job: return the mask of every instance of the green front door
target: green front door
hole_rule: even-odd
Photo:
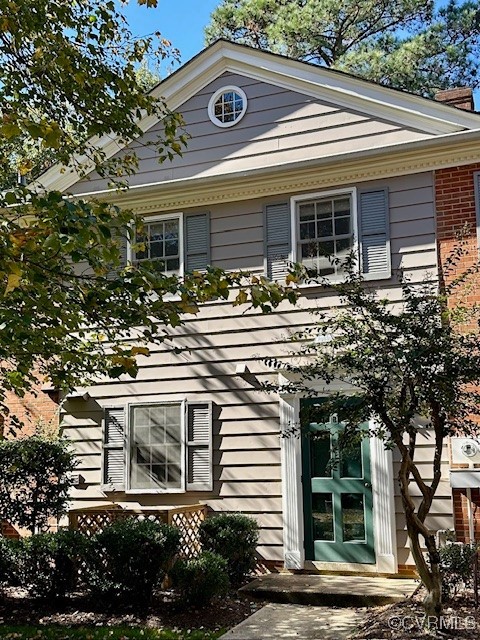
[[[305,426],[307,433],[303,438],[303,478],[305,525],[305,542],[306,558],[310,560],[349,563],[375,563],[372,508],[372,495],[369,439],[364,438],[342,449],[339,445],[339,436],[343,428],[342,422],[332,422],[322,424],[312,422]]]

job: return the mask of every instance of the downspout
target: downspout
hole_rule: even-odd
[[[472,507],[472,503],[471,488],[466,488],[467,504],[467,512],[469,532],[469,543],[473,545],[475,536],[474,531],[474,523]]]

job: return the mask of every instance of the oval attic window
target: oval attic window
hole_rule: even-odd
[[[214,93],[210,99],[208,107],[208,113],[211,120],[216,126],[223,127],[231,127],[241,120],[245,113],[247,108],[247,100],[246,95],[240,88],[233,86],[228,86],[220,89]]]

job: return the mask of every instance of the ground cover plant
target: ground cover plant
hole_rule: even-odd
[[[195,630],[177,631],[170,629],[163,629],[120,627],[107,627],[103,628],[93,627],[71,627],[47,626],[43,628],[36,626],[0,626],[0,637],[9,640],[124,640],[128,638],[134,640],[181,640],[185,639],[194,640],[216,640],[223,632],[216,632]]]

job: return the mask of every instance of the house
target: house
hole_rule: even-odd
[[[438,279],[438,239],[442,253],[455,225],[456,202],[469,201],[469,215],[473,220],[479,204],[474,200],[473,179],[480,167],[480,114],[387,88],[338,72],[219,40],[161,83],[155,90],[183,115],[190,140],[185,154],[162,166],[140,139],[132,143],[140,158],[139,172],[130,179],[130,190],[118,196],[96,173],[85,178],[53,168],[42,176],[43,185],[77,195],[102,197],[129,207],[145,218],[151,257],[157,257],[167,271],[178,272],[213,265],[227,269],[245,269],[281,280],[289,259],[313,265],[334,279],[341,275],[321,256],[324,248],[340,257],[352,249],[359,251],[364,277],[394,301],[400,294],[393,272],[401,267],[414,282]],[[394,574],[413,568],[395,476],[397,459],[378,439],[367,440],[350,461],[345,475],[358,477],[345,485],[344,478],[326,479],[319,465],[328,452],[317,451],[313,468],[306,443],[295,437],[281,438],[281,431],[299,423],[301,398],[264,393],[259,384],[282,376],[265,365],[266,356],[291,357],[290,331],[313,323],[308,309],[332,308],[339,300],[313,286],[303,286],[297,307],[286,304],[270,316],[235,308],[226,302],[211,302],[174,333],[175,353],[165,345],[141,361],[137,379],[102,380],[64,403],[62,427],[80,455],[83,483],[71,494],[75,509],[115,504],[124,507],[169,507],[202,503],[214,511],[240,511],[257,518],[261,528],[258,552],[264,560],[296,569],[315,567]],[[449,450],[445,447],[444,474],[428,523],[432,529],[453,529],[455,524],[449,474]],[[107,137],[99,141],[108,157],[129,152]],[[161,122],[148,117],[141,123],[147,139],[161,132]],[[418,449],[428,475],[431,443],[422,437]],[[343,508],[332,511],[332,500],[339,500]]]

